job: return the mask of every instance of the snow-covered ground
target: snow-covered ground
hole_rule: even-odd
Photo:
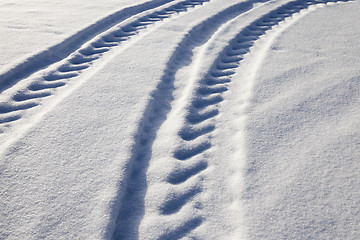
[[[0,44],[0,239],[222,239],[360,239],[360,79],[360,1],[286,0],[159,0],[49,1],[39,0],[17,1],[3,0],[0,4]]]

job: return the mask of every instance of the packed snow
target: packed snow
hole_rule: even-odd
[[[360,239],[360,51],[360,2],[356,0],[157,0],[52,1],[38,0],[19,1],[3,0],[0,4],[0,47],[0,239],[147,239],[152,240],[207,239]]]

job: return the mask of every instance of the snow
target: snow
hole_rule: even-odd
[[[359,138],[359,67],[360,6],[358,1],[307,1],[201,0],[73,1],[55,1],[32,0],[24,2],[1,1],[0,8],[1,53],[0,70],[0,239],[303,239],[357,239],[360,234],[359,195],[360,191]]]
[[[359,69],[354,67],[360,64],[359,48],[352,48],[358,40],[354,34],[348,34],[360,30],[359,19],[353,9],[360,9],[356,3],[351,3],[338,6],[330,6],[324,11],[316,11],[297,23],[281,35],[272,46],[257,78],[249,112],[247,142],[249,146],[248,159],[249,173],[247,178],[247,194],[249,227],[249,235],[254,239],[262,239],[270,235],[272,239],[356,239],[358,235],[359,218],[357,208],[359,204],[359,120]]]

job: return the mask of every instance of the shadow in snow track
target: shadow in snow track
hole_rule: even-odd
[[[199,82],[199,86],[195,89],[195,93],[188,107],[188,114],[184,125],[179,134],[183,141],[189,143],[182,147],[177,148],[174,153],[174,158],[180,161],[180,165],[172,172],[168,175],[167,182],[175,186],[185,182],[192,177],[198,174],[207,168],[208,165],[207,160],[199,156],[212,147],[209,138],[201,138],[205,140],[195,142],[194,140],[206,135],[210,135],[215,128],[208,120],[217,116],[211,112],[218,112],[218,105],[223,99],[221,94],[228,89],[228,84],[231,80],[231,75],[235,73],[235,69],[239,66],[240,62],[250,50],[259,37],[266,34],[272,27],[282,22],[287,18],[300,11],[307,8],[311,5],[322,4],[336,1],[309,0],[304,1],[299,0],[285,4],[278,8],[264,15],[250,24],[241,31],[219,55],[204,78]],[[185,188],[181,193],[174,194],[174,193],[169,194],[160,208],[160,214],[167,215],[175,214],[197,194],[203,190],[196,185],[189,189]],[[160,239],[178,239],[184,235],[169,234],[165,233]],[[179,225],[174,231],[180,233],[183,225]],[[193,167],[189,167],[184,163],[189,161],[193,162]],[[205,119],[206,112],[209,113],[207,117]],[[202,127],[197,128],[198,124]]]
[[[201,225],[204,220],[204,219],[200,217],[196,217],[185,222],[180,226],[176,229],[172,231],[169,231],[162,235],[158,240],[176,240],[184,237],[193,230]]]
[[[146,173],[152,154],[152,146],[155,140],[158,129],[166,119],[171,107],[173,96],[175,76],[179,69],[192,63],[193,49],[204,44],[210,39],[220,26],[241,14],[251,9],[257,1],[247,1],[241,3],[235,4],[211,17],[193,28],[182,40],[175,49],[167,64],[160,82],[151,95],[151,99],[145,109],[136,134],[132,152],[132,156],[128,163],[127,170],[127,174],[124,179],[125,192],[119,192],[120,208],[116,222],[116,229],[114,235],[114,239],[138,239],[138,228],[141,220],[144,214],[144,199],[147,188]],[[194,222],[184,223],[180,227],[190,231],[200,225],[202,221],[200,217]],[[160,238],[162,239],[178,239],[182,236],[183,232],[178,229]],[[178,210],[182,205],[177,203],[170,203],[163,210],[164,213],[171,213]],[[209,146],[205,144],[199,147],[193,149],[193,155],[200,151],[206,150]],[[194,191],[181,198],[185,203],[194,195],[200,191]],[[187,178],[189,174],[185,174],[173,181],[180,182]],[[179,153],[179,155],[185,159],[192,156],[191,154],[185,154]],[[192,171],[196,172],[204,166],[193,169]],[[206,2],[206,0],[200,1],[189,1],[191,2]]]

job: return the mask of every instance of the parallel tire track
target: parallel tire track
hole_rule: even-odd
[[[45,68],[51,64],[59,61],[65,58],[78,49],[83,44],[104,31],[127,19],[140,13],[163,5],[175,0],[150,0],[152,1],[145,2],[138,5],[127,7],[108,16],[102,19],[90,26],[84,29],[60,43],[44,51],[33,56],[4,73],[0,74],[0,92],[16,83],[18,81],[43,68]]]
[[[229,90],[229,85],[239,65],[256,41],[269,30],[294,14],[315,5],[338,1],[314,0],[296,0],[283,5],[254,21],[240,32],[221,53],[211,67],[205,78],[201,79],[188,106],[184,125],[178,133],[182,141],[173,153],[173,159],[184,164],[181,168],[169,174],[166,179],[167,183],[178,188],[208,168],[209,163],[204,155],[212,147],[211,136],[217,126],[212,121],[220,114],[219,105],[223,100],[223,93]],[[252,8],[257,1],[247,1],[230,7],[195,27],[181,41],[167,64],[160,83],[153,93],[140,122],[132,151],[132,156],[127,165],[127,171],[124,180],[125,191],[119,194],[117,225],[114,235],[114,239],[137,239],[139,224],[144,213],[144,196],[147,188],[146,173],[151,156],[152,146],[155,140],[157,131],[165,120],[170,110],[173,99],[174,84],[176,72],[191,61],[194,48],[205,44],[221,25]],[[30,83],[25,88],[20,90],[7,101],[0,104],[0,126],[5,126],[21,119],[24,112],[39,105],[42,99],[52,96],[57,88],[67,85],[69,81],[77,77],[107,52],[134,37],[150,25],[204,3],[211,0],[187,0],[146,15],[120,28],[102,35],[91,41],[85,46],[72,53],[61,66]],[[161,205],[159,212],[164,216],[172,216],[180,212],[183,207],[193,201],[196,195],[204,191],[200,184],[182,191],[174,191]],[[206,219],[198,215],[185,220],[159,237],[160,240],[180,239],[199,227]]]
[[[12,122],[20,120],[24,114],[25,111],[40,105],[42,100],[54,94],[55,90],[68,84],[72,79],[77,77],[107,52],[136,36],[143,30],[156,23],[171,17],[176,14],[186,12],[191,8],[209,1],[211,0],[185,0],[143,16],[123,26],[117,27],[113,30],[101,34],[73,53],[61,63],[64,63],[56,69],[48,72],[41,77],[31,81],[27,86],[17,90],[18,91],[0,102],[0,127],[4,128],[10,126]],[[166,3],[171,1],[155,1],[157,2]],[[151,4],[155,7],[160,4]]]
[[[215,61],[206,76],[199,82],[192,99],[187,108],[187,113],[184,125],[178,133],[183,142],[180,147],[174,151],[173,156],[175,159],[183,163],[185,167],[178,169],[168,175],[167,182],[175,186],[186,182],[191,178],[199,174],[206,169],[209,164],[203,154],[212,147],[210,135],[216,128],[212,120],[219,114],[219,105],[223,100],[222,93],[227,92],[232,79],[232,75],[235,74],[236,69],[254,44],[261,36],[267,34],[267,31],[294,15],[314,5],[318,6],[334,2],[343,2],[348,1],[306,0],[296,0],[283,5],[276,9],[259,18],[240,31],[240,32],[221,53]],[[184,206],[192,201],[195,196],[203,190],[197,186],[174,194],[165,201],[160,209],[161,214],[166,215],[170,215],[178,213]],[[191,219],[183,223],[180,223],[178,228],[161,236],[160,239],[177,239],[182,237],[176,233],[186,226],[195,219]],[[199,217],[188,232],[201,225],[202,219]],[[188,167],[187,161],[192,161],[192,166]]]

